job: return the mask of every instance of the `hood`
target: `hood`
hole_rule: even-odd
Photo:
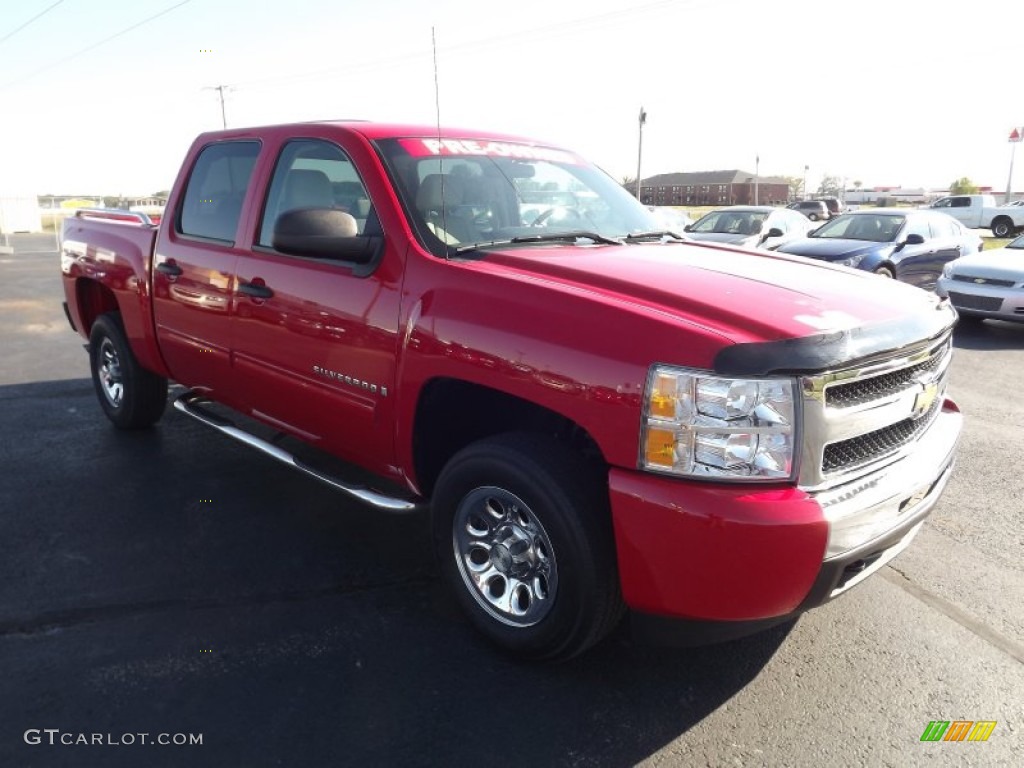
[[[1014,280],[1016,282],[1024,281],[1024,249],[1013,249],[1001,248],[981,252],[961,257],[951,263],[952,275]]]
[[[783,244],[777,251],[817,259],[829,261],[840,261],[878,251],[890,249],[893,244],[851,239],[833,238],[803,238]]]
[[[922,333],[909,319],[916,317],[927,325],[938,325],[933,335],[952,322],[951,311],[934,295],[897,281],[769,252],[761,254],[707,244],[691,243],[667,243],[617,246],[584,246],[562,245],[477,252],[473,267],[513,278],[545,283],[549,288],[585,294],[588,298],[635,312],[645,312],[662,321],[707,328],[736,344],[776,341],[840,333],[856,328],[904,328],[898,333]]]

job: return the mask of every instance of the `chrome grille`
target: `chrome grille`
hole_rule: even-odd
[[[976,277],[965,275],[956,275],[952,277],[953,280],[981,285],[986,285],[1004,287],[1011,287],[1015,285],[1015,281],[1011,280],[992,278]]]
[[[915,379],[937,369],[943,359],[943,355],[937,354],[923,362],[888,373],[855,380],[849,383],[831,385],[825,391],[827,406],[840,408],[858,405],[892,395],[913,386]]]
[[[799,485],[810,490],[830,488],[871,472],[906,455],[938,419],[943,404],[952,351],[951,331],[940,337],[896,357],[863,363],[858,366],[803,378],[803,445]]]
[[[922,418],[909,418],[897,423],[860,436],[827,445],[824,452],[822,468],[825,473],[832,473],[839,469],[849,469],[859,467],[887,457],[914,440],[929,427],[937,414],[942,402],[937,399]]]

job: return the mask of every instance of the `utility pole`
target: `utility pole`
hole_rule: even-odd
[[[638,202],[641,202],[641,172],[642,150],[642,141],[643,129],[647,116],[642,106],[639,115],[639,129],[638,152],[638,159],[636,185],[636,195]]]
[[[222,119],[222,127],[226,129],[226,124],[225,101],[224,95],[225,91],[232,88],[228,85],[220,85],[204,88],[204,90],[214,90],[218,91],[220,103]]]
[[[802,189],[802,196],[805,201],[807,198],[807,173],[809,169],[809,165],[805,165],[804,170],[804,175]]]

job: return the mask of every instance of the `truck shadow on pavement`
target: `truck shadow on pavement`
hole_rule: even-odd
[[[121,434],[108,425],[95,402],[90,380],[75,380],[0,387],[1,467],[0,532],[8,551],[0,568],[0,654],[6,670],[0,688],[0,765],[88,764],[225,766],[296,765],[633,765],[686,734],[756,677],[792,630],[792,623],[729,644],[691,649],[664,649],[634,644],[625,625],[589,653],[561,665],[520,664],[493,650],[465,621],[437,578],[425,516],[383,517],[171,411],[155,430]],[[121,746],[26,744],[28,729],[51,729],[121,740]],[[202,746],[148,746],[125,743],[124,734],[202,734]],[[684,763],[707,760],[697,736],[676,759]]]
[[[1024,323],[1019,324],[998,320],[984,320],[977,323],[969,322],[965,323],[961,320],[955,328],[953,342],[955,348],[981,350],[1018,349],[1024,348]]]

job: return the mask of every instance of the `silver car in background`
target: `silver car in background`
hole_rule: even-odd
[[[767,206],[731,206],[714,210],[701,217],[697,222],[686,228],[686,235],[689,239],[722,243],[743,247],[772,250],[789,241],[805,237],[816,225],[804,216],[790,209]]]
[[[936,287],[936,294],[949,298],[963,320],[977,320],[991,318],[1024,323],[1024,234],[1002,248],[983,251],[956,259],[946,264]]]

